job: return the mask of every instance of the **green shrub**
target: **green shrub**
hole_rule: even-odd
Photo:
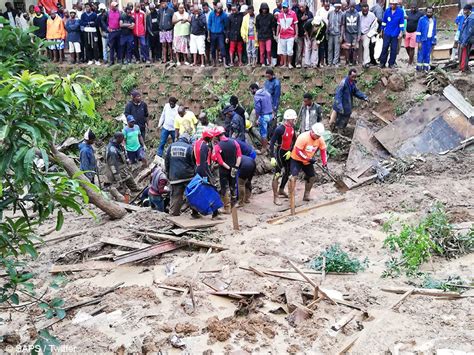
[[[323,268],[324,260],[325,258],[325,272],[334,272],[343,273],[347,272],[354,273],[365,270],[368,265],[368,257],[361,261],[356,258],[350,257],[347,253],[342,250],[339,244],[334,244],[322,252],[309,263],[309,267],[316,270],[321,271]]]

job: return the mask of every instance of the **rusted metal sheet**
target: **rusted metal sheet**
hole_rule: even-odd
[[[115,264],[120,265],[128,263],[133,262],[144,260],[182,247],[182,245],[178,245],[170,241],[166,241],[161,243],[144,248],[130,252],[126,254],[116,257],[114,259]]]
[[[346,170],[345,174],[354,182],[358,181],[359,177],[365,173],[370,168],[375,165],[380,161],[389,158],[389,154],[383,147],[374,137],[375,130],[370,123],[362,119],[359,119],[356,124],[348,157],[346,163]]]

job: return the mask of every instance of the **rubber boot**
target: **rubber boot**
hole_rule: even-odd
[[[223,213],[226,214],[230,214],[231,212],[231,205],[230,200],[230,196],[228,193],[224,196],[222,196],[222,200],[224,205],[223,209]]]
[[[245,180],[238,178],[238,203],[237,207],[242,207],[244,206],[245,194]]]
[[[286,198],[290,197],[289,196],[284,190],[284,188],[280,187],[278,191],[278,195],[281,196],[285,197]]]
[[[245,190],[245,196],[244,203],[248,204],[250,203],[250,199],[252,192],[250,188],[246,187]]]
[[[63,63],[65,57],[64,50],[65,49],[63,49],[59,51],[59,62],[62,63]]]
[[[273,179],[272,182],[273,198],[273,203],[278,206],[282,205],[281,201],[279,200],[278,193],[278,179]]]
[[[310,193],[315,181],[315,177],[311,177],[305,184],[305,188],[304,192],[303,201],[311,201],[310,194]]]
[[[76,64],[77,60],[77,52],[76,54],[75,52],[71,54],[72,59],[71,64]]]

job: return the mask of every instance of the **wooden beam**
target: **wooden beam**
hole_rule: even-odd
[[[58,265],[52,265],[49,271],[51,273],[73,272],[78,271],[101,270],[111,270],[118,266],[111,262],[91,261],[93,262],[87,262],[74,264]]]
[[[387,124],[387,125],[391,123],[390,121],[383,116],[377,112],[373,110],[371,110],[371,113],[386,124]]]
[[[150,236],[156,238],[164,240],[168,240],[183,244],[184,245],[189,245],[204,248],[211,248],[220,251],[229,249],[223,245],[219,244],[205,242],[193,239],[187,239],[189,238],[171,236],[169,235],[150,232],[145,229],[141,228],[140,231],[134,231],[135,234],[146,236]]]
[[[167,219],[172,223],[181,228],[188,229],[196,229],[213,227],[219,224],[224,223],[224,221],[205,219],[191,219],[187,217],[183,216],[168,216]]]
[[[137,212],[146,211],[149,209],[138,206],[129,204],[128,204],[121,202],[114,202],[117,204],[121,207],[130,212]]]
[[[64,234],[57,237],[52,238],[37,242],[34,243],[34,246],[40,246],[44,244],[48,244],[53,243],[64,241],[84,234],[88,232],[88,230],[84,229],[81,230]]]
[[[306,213],[315,209],[316,209],[328,206],[339,203],[345,201],[345,197],[341,197],[331,200],[322,202],[312,206],[298,210],[296,211],[294,215],[298,215],[301,214]],[[285,220],[289,217],[292,216],[291,212],[288,214],[284,214],[284,215],[267,220],[267,223],[272,224],[276,224],[280,223]]]
[[[151,244],[139,242],[128,240],[118,238],[104,237],[99,240],[105,244],[115,245],[118,246],[127,247],[133,249],[140,249],[145,248],[151,246]]]
[[[166,241],[161,243],[160,243],[136,250],[132,251],[128,253],[114,258],[114,262],[118,265],[122,265],[128,263],[141,261],[168,252],[175,250],[183,246],[178,245],[171,241]]]
[[[461,294],[457,292],[451,292],[438,289],[427,289],[419,288],[399,287],[385,287],[380,289],[385,292],[387,292],[401,294],[403,294],[411,290],[413,294],[424,295],[428,296],[441,297],[457,297],[461,296]]]

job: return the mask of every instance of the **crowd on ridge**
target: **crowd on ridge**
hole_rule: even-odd
[[[388,8],[384,8],[385,3],[378,1],[370,9],[366,0],[325,0],[314,14],[306,3],[295,0],[276,0],[277,7],[271,10],[265,2],[257,9],[241,0],[224,5],[220,2],[196,4],[175,0],[161,0],[157,3],[146,1],[129,4],[121,12],[117,2],[112,1],[108,9],[104,3],[78,3],[65,10],[60,3],[47,11],[39,6],[31,6],[25,14],[17,11],[10,2],[6,2],[6,10],[3,14],[9,25],[24,28],[35,26],[34,35],[53,42],[47,49],[49,60],[56,62],[65,61],[65,49],[70,53],[71,63],[104,64],[157,62],[191,66],[222,65],[226,67],[248,65],[314,68],[324,66],[339,66],[342,55],[348,65],[362,64],[365,68],[374,65],[394,67],[404,36],[404,45],[409,57],[409,66],[415,63],[415,51],[418,51],[416,61],[417,70],[429,70],[432,51],[437,42],[437,21],[431,6],[425,12],[419,11],[414,0],[405,8],[403,0],[390,0]],[[474,35],[474,17],[471,4],[466,4],[455,20],[457,26],[453,56],[459,51],[460,70],[467,71]],[[380,58],[375,57],[375,44],[380,37],[383,42]]]

